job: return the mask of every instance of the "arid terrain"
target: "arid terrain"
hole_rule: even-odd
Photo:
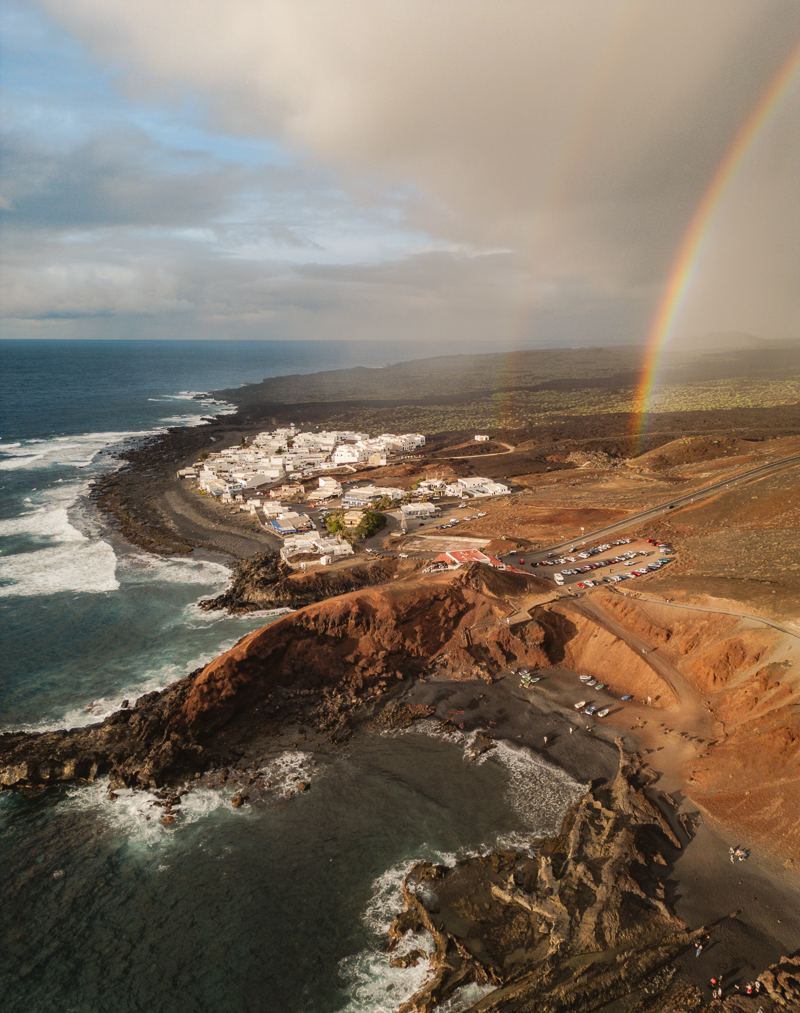
[[[623,353],[565,354],[500,364],[490,382],[468,362],[281,378],[233,392],[241,411],[204,428],[170,434],[128,455],[128,465],[96,487],[96,498],[122,536],[152,551],[185,552],[201,546],[239,559],[231,589],[207,607],[298,609],[250,636],[203,669],[87,730],[0,739],[3,784],[18,787],[110,772],[112,784],[175,785],[194,777],[213,784],[221,771],[246,794],[265,790],[247,772],[275,735],[342,743],[364,729],[403,727],[423,718],[474,735],[477,750],[503,738],[523,741],[566,769],[597,781],[558,841],[542,844],[543,854],[570,855],[571,866],[533,869],[519,858],[498,856],[481,887],[499,922],[514,911],[513,959],[475,911],[436,929],[434,968],[442,983],[463,972],[498,986],[474,1010],[633,1011],[799,1009],[800,894],[800,423],[796,380],[752,355],[670,367],[665,410],[651,413],[641,442],[630,406],[633,366]],[[427,433],[427,447],[382,468],[363,468],[352,477],[408,488],[421,478],[483,475],[510,484],[511,494],[487,499],[451,532],[421,523],[404,536],[395,527],[372,541],[380,555],[296,574],[276,562],[277,541],[256,521],[199,495],[174,475],[203,449],[228,445],[262,427],[288,421],[320,426],[405,427]],[[667,542],[675,554],[669,566],[620,584],[558,587],[529,565],[548,553],[619,536]],[[457,544],[528,555],[527,569],[497,571],[478,563],[441,573],[424,572],[432,554]],[[616,962],[626,946],[638,955],[622,990],[603,976],[603,961]],[[725,971],[725,1003],[710,999],[709,978]],[[582,962],[592,968],[559,992],[562,975]],[[644,854],[665,867],[664,878],[643,875]],[[558,923],[565,941],[557,953],[544,942]],[[524,688],[515,669],[534,669],[540,682]],[[419,997],[418,1009],[433,1009],[446,990]],[[613,822],[615,805],[639,815],[623,825]],[[570,898],[568,927],[555,900],[560,890]],[[583,713],[587,700],[609,712],[601,720]],[[728,851],[744,846],[751,857],[732,866]],[[623,751],[625,790],[618,781],[616,739]],[[713,941],[696,960],[692,946],[709,932]],[[639,816],[667,839],[640,835]],[[417,875],[457,881],[459,875],[422,869]],[[583,827],[580,847],[563,843],[576,826]],[[420,925],[432,917],[407,894]],[[625,892],[635,880],[645,915]],[[758,977],[764,989],[757,998],[742,993]],[[603,864],[618,845],[626,862]],[[773,400],[758,404],[757,392],[771,387]],[[478,447],[472,439],[478,429],[491,439]],[[602,684],[589,690],[579,674]]]

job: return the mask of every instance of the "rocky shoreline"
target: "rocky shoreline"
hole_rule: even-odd
[[[679,882],[688,894],[697,889],[676,873],[686,851],[697,854],[692,817],[662,807],[648,783],[653,777],[632,754],[638,749],[655,755],[661,748],[643,717],[620,741],[619,762],[610,727],[572,736],[574,712],[543,697],[523,700],[508,670],[520,664],[551,673],[560,665],[617,670],[640,685],[669,694],[641,658],[575,608],[531,609],[530,621],[507,626],[508,602],[529,594],[529,579],[475,568],[420,580],[413,560],[378,560],[323,574],[289,575],[262,537],[242,526],[217,531],[213,512],[184,498],[174,470],[213,440],[223,446],[253,428],[255,413],[252,409],[205,426],[173,431],[123,454],[125,466],[95,484],[93,497],[122,537],[152,552],[185,553],[202,546],[238,559],[230,588],[200,605],[234,612],[286,607],[301,610],[246,637],[223,656],[160,692],[147,694],[96,725],[68,731],[0,735],[0,787],[36,793],[58,783],[108,776],[110,800],[121,786],[155,790],[165,823],[176,820],[182,794],[196,784],[237,788],[232,803],[240,807],[270,788],[256,776],[264,757],[282,748],[340,749],[355,732],[403,730],[422,720],[472,736],[476,753],[501,740],[527,745],[593,785],[555,839],[539,842],[536,857],[505,851],[447,869],[419,864],[408,874],[404,888],[406,909],[393,924],[392,935],[427,929],[433,936],[433,979],[402,1011],[435,1009],[461,982],[474,981],[497,986],[471,1008],[476,1012],[607,1010],[616,1013],[717,1009],[750,1013],[800,1009],[800,962],[789,957],[761,971],[791,947],[791,929],[776,931],[753,948],[754,926],[730,915],[734,903],[714,868],[711,896],[698,898],[702,918],[676,914]],[[749,946],[756,950],[763,990],[756,1002],[731,990],[724,1001],[711,1003],[694,958],[692,945],[720,915],[727,919],[716,927],[745,962]],[[711,863],[725,852],[715,839]],[[295,791],[313,790],[313,781],[297,783]]]
[[[415,1008],[433,1010],[460,981],[483,981],[497,985],[473,1010],[641,1010],[757,1009],[735,996],[712,1008],[695,972],[691,946],[706,923],[729,913],[735,903],[720,883],[704,905],[716,913],[690,930],[674,910],[676,858],[694,835],[695,817],[663,809],[647,786],[648,776],[630,754],[638,745],[627,735],[619,767],[611,727],[573,731],[574,713],[559,691],[558,665],[572,663],[574,647],[582,641],[580,613],[534,608],[529,620],[510,626],[502,622],[509,599],[523,595],[529,578],[473,565],[456,572],[420,579],[412,572],[305,607],[249,635],[215,661],[159,693],[147,694],[95,726],[75,730],[0,736],[0,783],[30,793],[61,782],[109,775],[110,798],[120,786],[156,789],[166,823],[178,818],[181,797],[194,783],[235,787],[234,805],[246,805],[270,788],[257,778],[265,756],[294,747],[319,752],[343,747],[356,731],[399,731],[424,720],[444,730],[471,736],[475,755],[501,740],[525,745],[579,777],[598,779],[557,839],[539,844],[538,859],[503,852],[450,872],[419,865],[406,881],[407,912],[395,923],[394,935],[410,927],[434,932],[434,988],[418,998]],[[792,1009],[795,965],[788,961],[773,976],[763,1010]],[[525,693],[508,669],[520,664],[535,668],[554,685],[550,695]],[[753,947],[749,928],[734,945]],[[781,952],[772,942],[762,969]],[[439,899],[433,907],[424,900],[431,888]],[[313,779],[293,791],[313,790]]]
[[[312,571],[306,574],[297,574],[281,560],[277,552],[271,550],[234,562],[230,585],[221,595],[198,602],[199,607],[207,611],[224,609],[233,614],[280,608],[298,608],[355,591],[384,584],[401,574],[405,575],[416,570],[414,562],[390,557],[358,563],[346,567]]]
[[[418,948],[392,962],[397,966],[409,966],[427,958],[432,972],[424,986],[399,1007],[398,1013],[430,1013],[469,983],[495,986],[464,1013],[584,1013],[591,1010],[755,1010],[729,982],[727,999],[708,1003],[708,992],[680,975],[675,960],[710,944],[724,920],[737,918],[735,910],[708,924],[688,929],[667,900],[675,856],[692,840],[694,826],[677,818],[674,810],[660,808],[647,791],[654,775],[625,753],[619,739],[619,768],[612,780],[596,782],[565,818],[559,835],[536,842],[531,853],[507,851],[466,858],[449,867],[420,862],[407,873],[403,885],[404,910],[391,922],[389,952],[408,933],[428,933],[434,944],[428,955]],[[760,1009],[796,1009],[800,1003],[800,958],[783,960],[755,980]]]

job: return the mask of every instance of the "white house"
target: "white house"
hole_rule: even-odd
[[[433,503],[427,502],[416,502],[414,503],[406,504],[401,507],[402,517],[409,518],[428,518],[437,516],[441,516],[441,509]]]
[[[308,497],[309,502],[337,498],[342,495],[342,487],[339,481],[330,477],[319,477],[319,487],[310,493]]]
[[[376,500],[381,499],[385,496],[392,500],[401,500],[405,498],[406,490],[390,487],[365,486],[360,488],[352,488],[342,497],[342,503],[345,507],[356,506],[368,506]]]
[[[268,500],[264,502],[262,509],[267,522],[268,521],[279,516],[286,511],[287,508],[279,501]]]
[[[352,554],[354,550],[346,540],[332,536],[312,535],[294,535],[285,538],[280,554],[284,561],[289,562],[295,557],[302,554],[309,554],[321,557],[329,557],[334,558]]]
[[[481,497],[505,494],[510,491],[509,487],[503,484],[484,477],[475,476],[460,478],[456,482],[460,485],[466,494],[477,497]]]
[[[340,444],[336,448],[331,456],[332,462],[338,466],[349,464],[358,464],[364,462],[368,456],[368,451],[363,445],[355,444]]]

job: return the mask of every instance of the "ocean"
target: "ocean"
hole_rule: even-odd
[[[3,1010],[30,1013],[131,1013],[148,1010],[208,1013],[380,1011],[395,1009],[425,978],[424,968],[391,969],[384,952],[386,926],[399,904],[401,876],[416,860],[442,860],[509,842],[524,847],[535,837],[554,830],[583,787],[526,751],[503,745],[474,764],[466,763],[467,738],[439,738],[431,732],[358,738],[345,752],[315,759],[311,792],[237,810],[229,804],[234,790],[202,788],[186,797],[176,824],[162,825],[149,792],[122,792],[116,802],[107,801],[105,781],[50,789],[35,798],[0,794],[0,848],[3,888],[0,988]],[[0,619],[4,636],[0,675],[0,731],[57,729],[91,723],[145,692],[163,687],[213,658],[266,620],[201,612],[196,603],[224,588],[229,570],[206,555],[160,558],[114,540],[86,495],[92,478],[118,466],[113,452],[126,442],[231,409],[206,393],[275,375],[423,358],[431,349],[335,342],[14,341],[0,341]],[[312,757],[294,752],[268,758],[268,779],[279,786],[311,771]],[[462,1006],[479,992],[460,996]]]

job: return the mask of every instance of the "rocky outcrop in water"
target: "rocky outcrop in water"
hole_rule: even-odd
[[[235,564],[230,586],[219,596],[201,601],[198,606],[206,610],[225,609],[232,613],[287,607],[298,608],[367,587],[383,584],[399,573],[407,573],[416,568],[414,564],[391,558],[373,560],[343,568],[316,570],[307,574],[297,574],[281,560],[277,552],[269,551],[254,555]]]
[[[690,932],[665,901],[666,867],[682,845],[665,816],[645,792],[643,772],[620,750],[620,768],[614,780],[591,789],[566,819],[559,836],[539,842],[536,857],[511,850],[463,860],[448,868],[425,862],[415,865],[403,881],[404,912],[396,917],[390,929],[390,951],[407,932],[427,931],[433,938],[432,977],[399,1011],[429,1013],[466,983],[493,984],[498,987],[472,1007],[473,1011],[559,1013],[591,1010],[650,983],[670,984],[669,962],[706,933],[705,927]]]
[[[424,986],[398,1008],[398,1013],[431,1013],[463,986],[472,983],[496,987],[469,1008],[468,1013],[577,1013],[605,1009],[628,1013],[720,1010],[730,1013],[800,1009],[800,958],[788,956],[760,976],[757,1001],[728,986],[726,998],[711,1002],[710,989],[703,990],[683,979],[674,961],[715,930],[713,925],[687,929],[667,902],[669,869],[688,836],[684,827],[674,826],[647,792],[648,776],[634,760],[624,754],[619,740],[620,764],[615,779],[593,786],[566,817],[558,836],[536,842],[535,855],[507,850],[464,859],[449,868],[422,861],[409,870],[403,885],[404,909],[390,925],[390,955],[407,933],[428,932],[434,943],[429,955],[417,947],[391,961],[395,966],[410,966],[428,958],[432,972]]]

